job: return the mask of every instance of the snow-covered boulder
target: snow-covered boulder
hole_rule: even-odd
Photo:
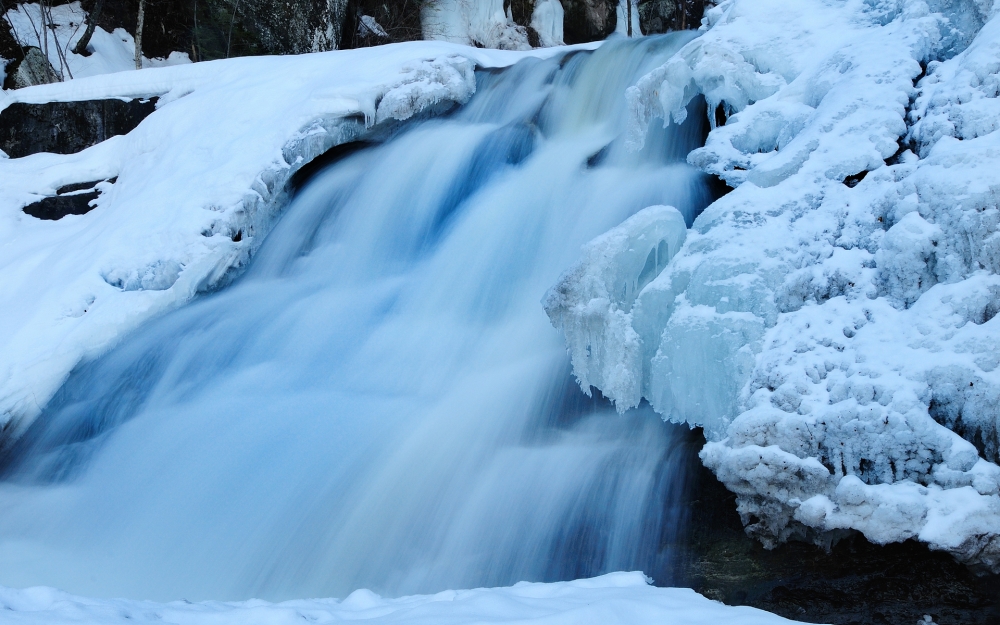
[[[1000,570],[1000,370],[1000,322],[993,317],[1000,308],[1000,180],[995,171],[1000,162],[1000,16],[988,0],[801,1],[729,0],[708,12],[704,34],[628,91],[634,119],[633,145],[640,146],[646,125],[656,118],[683,121],[689,100],[704,93],[714,127],[705,147],[693,152],[688,160],[736,188],[700,214],[671,264],[638,294],[625,326],[612,312],[590,323],[596,345],[626,337],[627,350],[606,349],[582,355],[580,341],[567,332],[574,363],[586,362],[585,372],[620,370],[614,380],[636,378],[642,395],[666,418],[704,427],[708,440],[701,459],[736,494],[746,529],[769,546],[794,537],[824,542],[841,530],[857,530],[878,544],[915,538],[968,562]],[[636,395],[611,384],[606,394],[627,406],[636,404]],[[618,362],[593,362],[593,356],[617,355]]]

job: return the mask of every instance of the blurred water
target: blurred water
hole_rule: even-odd
[[[29,432],[3,458],[0,492],[0,585],[48,584],[82,594],[163,599],[342,596],[361,586],[389,595],[536,580],[558,580],[635,568],[669,583],[671,548],[682,526],[683,453],[670,431],[648,408],[618,416],[606,402],[585,397],[570,377],[564,345],[539,305],[545,290],[578,258],[580,245],[650,204],[672,204],[691,218],[710,200],[704,180],[683,159],[702,140],[701,113],[686,126],[651,130],[643,152],[629,155],[622,147],[625,88],[691,38],[687,33],[627,42],[478,75],[478,93],[467,106],[445,119],[422,122],[383,146],[356,151],[321,171],[300,191],[244,276],[229,288],[152,322],[107,355],[78,369]]]

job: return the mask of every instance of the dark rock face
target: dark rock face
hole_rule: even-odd
[[[68,215],[80,215],[85,214],[94,208],[91,203],[98,198],[101,192],[96,186],[102,182],[114,183],[116,178],[106,181],[95,181],[79,183],[64,186],[59,188],[56,196],[48,197],[24,207],[23,212],[33,217],[44,220],[57,220]]]
[[[14,103],[0,113],[0,147],[11,159],[41,152],[68,154],[75,153],[100,142],[112,136],[126,134],[135,128],[144,118],[155,110],[155,99],[124,101],[115,99],[73,102],[58,102],[43,104]]]
[[[422,39],[420,15],[422,0],[348,0],[342,29],[341,48],[357,48],[389,43],[418,40]],[[382,37],[365,27],[362,20],[364,16],[371,17],[383,30],[388,37]]]
[[[614,32],[617,24],[617,0],[561,0],[564,10],[564,41],[568,44],[581,43],[605,39],[609,35]]]
[[[348,0],[146,0],[143,34],[143,54],[148,57],[163,57],[174,51],[186,52],[195,61],[250,55],[271,54],[293,54],[339,48]],[[138,3],[134,0],[104,0],[104,6],[96,24],[109,32],[118,27],[135,33]],[[83,0],[82,7],[89,15],[97,0]]]
[[[848,533],[827,552],[810,544],[792,542],[769,551],[746,535],[736,511],[735,497],[706,469],[695,460],[689,501],[690,523],[684,543],[676,547],[681,553],[678,577],[670,583],[687,585],[707,596],[733,605],[750,605],[800,621],[841,625],[915,625],[927,614],[939,625],[995,625],[1000,622],[1000,575],[980,576],[947,554],[930,550],[916,541],[882,546],[871,544],[858,534]],[[692,450],[699,449],[705,440],[697,429],[687,436]]]
[[[673,24],[672,17],[677,9],[675,0],[640,0],[637,5],[641,26],[643,33],[647,35],[664,33],[668,31]]]

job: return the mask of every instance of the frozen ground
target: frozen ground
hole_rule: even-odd
[[[795,622],[749,607],[730,607],[707,599],[690,590],[658,588],[647,585],[642,573],[615,573],[591,579],[556,583],[522,583],[506,588],[447,591],[432,595],[385,599],[367,590],[357,590],[342,601],[334,599],[295,600],[276,604],[257,600],[241,602],[157,603],[144,601],[84,599],[44,587],[15,590],[0,588],[0,622],[27,625],[56,625],[85,622],[94,625],[165,623],[180,625],[277,624],[307,621],[315,623],[361,622],[374,624],[425,625],[498,624],[531,623],[539,625],[639,625],[647,623],[661,625],[781,625]]]
[[[588,252],[546,300],[550,316],[565,331],[581,386],[597,385],[623,409],[645,397],[664,417],[703,426],[709,441],[701,459],[739,498],[739,510],[750,532],[770,546],[796,536],[825,543],[839,530],[856,529],[878,544],[916,538],[968,562],[1000,570],[1000,420],[1000,319],[999,193],[1000,189],[1000,19],[990,1],[728,0],[710,12],[707,32],[629,90],[638,145],[644,126],[662,117],[682,121],[688,100],[702,92],[718,126],[688,160],[736,188],[701,214],[668,267],[637,294],[615,284],[596,295],[583,281],[613,274],[608,259]],[[656,235],[639,248],[616,253],[626,265],[658,243]]]
[[[529,55],[553,54],[546,50],[524,53],[483,50],[441,42],[416,42],[367,49],[286,57],[244,58],[115,73],[0,93],[0,110],[12,103],[158,97],[157,110],[126,136],[117,136],[74,155],[37,154],[17,159],[0,158],[0,357],[0,427],[18,429],[31,422],[78,361],[100,353],[147,318],[190,300],[197,292],[216,287],[255,250],[285,199],[283,190],[292,173],[324,150],[425,111],[467,101],[475,91],[474,67],[505,66]],[[21,208],[67,184],[116,178],[115,184],[105,183],[95,209],[84,216],[69,215],[57,221],[41,221],[23,213]]]

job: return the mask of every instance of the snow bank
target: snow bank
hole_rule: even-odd
[[[184,625],[256,623],[261,625],[304,621],[324,623],[353,622],[400,625],[514,623],[602,625],[655,623],[665,625],[715,625],[723,621],[745,625],[781,625],[795,622],[749,607],[730,607],[707,599],[687,589],[649,587],[641,573],[611,573],[597,578],[555,583],[521,583],[505,588],[447,591],[432,595],[385,599],[367,590],[357,590],[342,601],[334,599],[293,600],[276,604],[258,600],[239,602],[189,602],[155,603],[146,601],[85,599],[43,587],[20,590],[0,588],[0,609],[5,623],[52,625],[85,622],[95,625],[158,623],[166,622]]]
[[[487,48],[507,50],[530,50],[526,29],[514,23],[513,18],[504,11],[504,0],[432,0],[421,5],[421,25],[424,39],[450,42]]]
[[[0,109],[12,103],[158,97],[158,109],[131,132],[72,155],[37,154],[17,159],[0,158],[0,359],[0,428],[23,428],[37,414],[76,364],[103,351],[141,322],[224,282],[234,269],[246,263],[285,201],[285,184],[294,171],[330,147],[371,133],[373,123],[407,119],[416,113],[467,101],[475,89],[474,66],[503,66],[524,58],[524,54],[481,50],[444,43],[416,42],[367,49],[285,57],[244,58],[110,74],[0,93]],[[42,222],[23,213],[21,208],[67,184],[115,178],[89,214]]]
[[[88,48],[93,52],[88,56],[75,54],[72,50],[86,30],[86,13],[77,2],[50,7],[52,28],[44,30],[40,4],[21,4],[6,12],[5,19],[13,28],[15,38],[22,46],[34,46],[48,52],[47,57],[53,68],[66,80],[135,69],[135,43],[132,35],[120,28],[110,33],[96,26]],[[164,59],[142,59],[143,67],[158,67],[191,63],[187,53],[174,52]]]
[[[988,1],[823,1],[730,0],[708,12],[705,33],[629,90],[635,147],[653,117],[682,121],[690,98],[704,93],[715,129],[688,160],[736,189],[706,209],[667,268],[638,294],[627,317],[611,307],[587,323],[592,339],[566,332],[578,375],[627,408],[643,396],[667,418],[704,426],[708,441],[701,458],[738,497],[739,510],[749,532],[770,546],[793,537],[825,542],[838,530],[856,529],[878,543],[917,538],[964,561],[1000,570],[1000,350],[1000,248],[997,168],[1000,164],[1000,17]],[[585,306],[584,296],[562,307]]]

